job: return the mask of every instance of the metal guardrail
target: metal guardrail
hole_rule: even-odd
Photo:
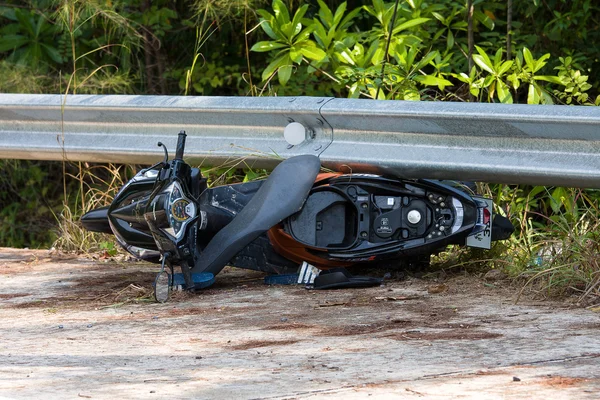
[[[399,174],[408,178],[427,178],[590,187],[600,188],[600,107],[511,105],[470,103],[383,101],[305,97],[197,97],[97,95],[33,95],[1,94],[0,99],[0,158],[132,163],[151,163],[160,159],[163,153],[155,144],[162,140],[173,152],[177,134],[182,129],[187,131],[186,159],[195,164],[217,165],[227,160],[242,161],[257,167],[272,167],[279,159],[307,153],[319,155],[325,167],[343,171]],[[308,130],[307,140],[296,146],[290,146],[283,137],[284,128],[293,121],[302,123]]]

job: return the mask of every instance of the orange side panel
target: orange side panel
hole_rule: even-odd
[[[284,231],[281,225],[277,225],[268,231],[268,237],[275,250],[281,255],[299,264],[305,261],[321,269],[328,269],[338,267],[346,267],[351,265],[354,263],[337,261],[326,260],[308,252],[306,246],[296,241]]]
[[[305,261],[321,269],[328,269],[338,267],[346,267],[354,264],[350,262],[331,261],[321,258],[307,251],[306,246],[296,241],[282,229],[281,223],[268,231],[268,237],[275,250],[281,255],[299,264]],[[340,172],[333,172],[329,173],[320,173],[316,178],[315,185],[322,181],[342,175]]]
[[[319,173],[316,178],[315,183],[318,183],[324,180],[337,177],[338,176],[342,175],[342,173],[338,172],[332,172],[330,173]]]

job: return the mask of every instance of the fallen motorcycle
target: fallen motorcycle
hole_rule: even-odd
[[[427,263],[431,255],[455,244],[489,248],[491,241],[507,239],[514,229],[507,218],[493,214],[491,200],[470,195],[454,186],[434,180],[411,180],[368,174],[320,173],[321,165],[317,156],[301,155],[282,161],[265,180],[209,188],[199,169],[190,167],[183,159],[186,134],[182,130],[178,138],[175,158],[169,161],[167,148],[159,142],[165,153],[164,160],[137,173],[118,193],[110,206],[91,211],[82,217],[82,225],[89,230],[114,234],[121,245],[134,256],[163,264],[155,282],[155,298],[166,302],[171,287],[177,283],[193,291],[211,285],[216,275],[227,265],[266,272],[272,276],[271,282],[290,280],[313,285],[317,289],[369,286],[381,283],[379,279],[351,275],[345,267],[377,263]],[[174,274],[173,267],[180,266],[181,274]]]

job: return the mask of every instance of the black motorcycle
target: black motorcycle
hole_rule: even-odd
[[[163,263],[155,284],[157,301],[167,301],[170,286],[181,284],[191,290],[204,288],[212,284],[216,275],[227,265],[266,272],[274,276],[272,282],[291,281],[310,284],[317,288],[359,287],[380,284],[379,279],[351,275],[346,268],[376,263],[409,265],[428,262],[429,256],[453,244],[489,248],[491,241],[507,239],[515,230],[507,218],[493,214],[491,200],[473,196],[450,184],[431,180],[408,180],[395,177],[364,174],[322,173],[319,158],[311,155],[296,156],[281,162],[265,180],[209,188],[199,169],[190,167],[183,159],[186,133],[179,132],[175,158],[169,162],[167,148],[159,142],[165,153],[164,160],[136,174],[118,193],[110,206],[93,210],[80,219],[87,230],[114,234],[124,248],[138,258]],[[181,276],[173,273],[173,266],[181,267]]]

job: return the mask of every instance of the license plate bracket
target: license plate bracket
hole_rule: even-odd
[[[484,225],[484,228],[468,236],[466,240],[466,245],[470,247],[489,249],[491,248],[492,229],[493,213],[493,200],[488,198],[473,196],[474,199],[479,201],[479,203],[485,203],[486,207],[479,209],[478,216],[478,223]]]

